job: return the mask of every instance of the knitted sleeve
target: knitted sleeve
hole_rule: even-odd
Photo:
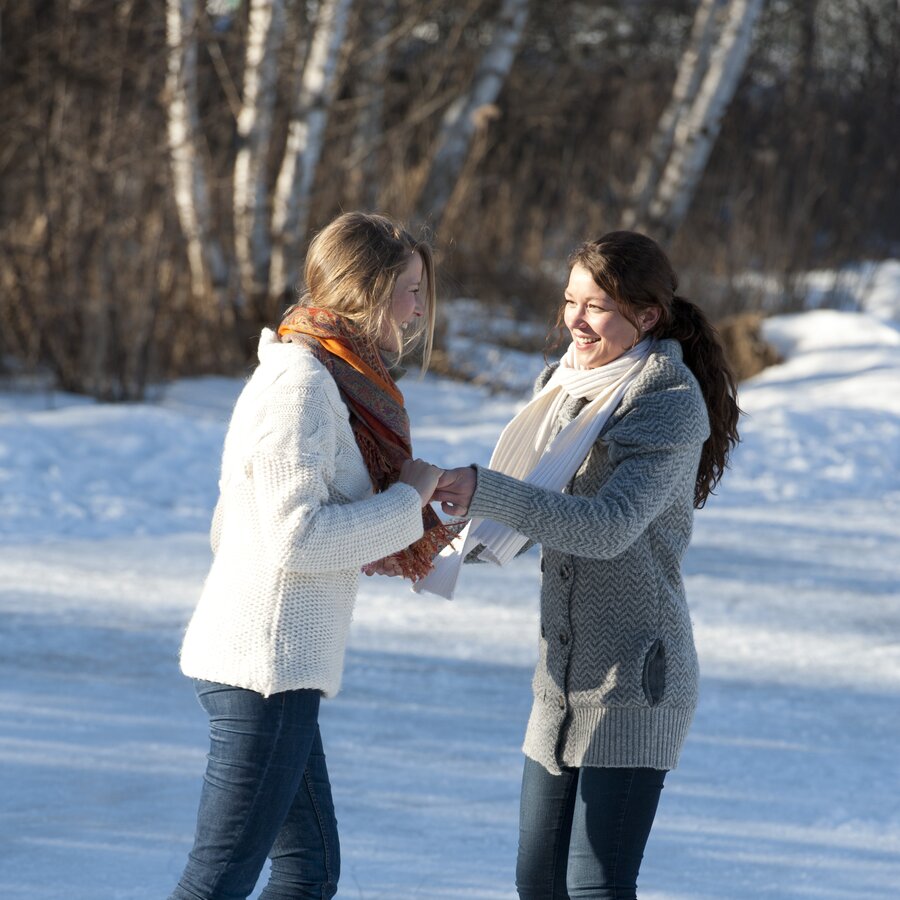
[[[602,437],[608,444],[612,472],[595,496],[575,496],[539,488],[489,469],[479,468],[476,490],[469,508],[470,516],[498,521],[551,549],[586,558],[609,559],[625,551],[678,495],[689,490],[691,499],[700,451],[708,431],[705,409],[689,389],[672,388],[637,399],[626,414]]]
[[[372,562],[408,546],[424,534],[419,494],[413,486],[397,483],[382,493],[352,502],[341,501],[330,488],[335,472],[336,438],[336,413],[322,392],[313,385],[305,390],[292,387],[271,389],[266,399],[265,426],[249,460],[250,474],[265,545],[279,568],[310,573],[344,570]]]

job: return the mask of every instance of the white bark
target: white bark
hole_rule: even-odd
[[[275,187],[272,220],[273,248],[269,277],[269,294],[273,297],[279,296],[297,281],[299,270],[299,251],[308,227],[311,195],[316,168],[321,155],[328,108],[336,87],[339,53],[346,32],[352,0],[322,0],[309,52],[296,93],[296,102],[292,113],[284,156]]]
[[[271,241],[269,232],[266,160],[271,141],[278,72],[277,68],[279,51],[284,38],[285,16],[283,0],[250,0],[247,43],[245,55],[242,105],[237,120],[239,147],[235,162],[233,198],[235,246],[244,296],[255,296],[266,290],[268,269],[271,256]]]
[[[678,123],[695,99],[709,61],[710,51],[716,31],[716,11],[723,6],[723,0],[700,0],[694,19],[688,44],[681,57],[670,100],[660,119],[648,149],[641,161],[631,191],[629,204],[623,214],[622,226],[629,229],[637,227],[644,219],[658,185],[663,167],[671,152]]]
[[[480,111],[494,104],[512,67],[528,18],[528,0],[503,0],[494,28],[494,39],[486,50],[477,68],[469,92],[460,96],[449,106],[444,115],[427,178],[419,199],[418,212],[420,219],[430,219],[434,226],[440,221],[464,165],[478,125]]]
[[[727,19],[719,40],[711,53],[710,63],[690,110],[679,121],[676,127],[673,150],[661,177],[658,191],[649,208],[649,223],[665,238],[672,235],[685,216],[720,130],[723,114],[733,96],[750,52],[754,27],[763,6],[763,0],[732,0]]]
[[[168,135],[175,201],[181,227],[185,237],[194,297],[203,297],[212,289],[222,287],[227,282],[227,268],[224,255],[213,234],[210,216],[210,201],[201,148],[203,138],[200,130],[197,93],[197,44],[194,36],[190,31],[196,23],[197,9],[195,0],[167,0],[166,27],[168,53],[167,66],[167,99]]]

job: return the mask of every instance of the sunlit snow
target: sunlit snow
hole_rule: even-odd
[[[766,334],[786,359],[742,387],[743,443],[717,496],[699,513],[685,571],[702,669],[701,703],[678,769],[669,776],[642,870],[643,900],[746,900],[800,898],[894,900],[900,892],[900,269],[881,278],[868,312],[820,310],[767,321]],[[209,563],[207,529],[225,426],[240,380],[213,378],[177,382],[151,404],[101,405],[65,395],[7,390],[0,396],[0,896],[9,900],[161,900],[176,882],[190,844],[206,748],[205,719],[177,665],[178,644]],[[455,602],[415,595],[396,580],[362,578],[342,694],[323,705],[322,721],[342,837],[343,869],[340,897],[374,900],[512,899],[522,738],[528,712],[537,633],[538,560],[534,550],[505,568],[466,566]],[[524,398],[441,379],[403,380],[419,455],[446,466],[486,460],[501,428]]]

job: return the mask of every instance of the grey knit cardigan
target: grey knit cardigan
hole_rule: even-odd
[[[681,345],[675,340],[659,341],[565,492],[547,491],[483,467],[477,467],[477,485],[468,513],[473,517],[494,519],[542,544],[539,658],[533,680],[534,702],[522,750],[555,775],[564,766],[675,768],[697,704],[698,665],[680,567],[692,530],[694,487],[702,445],[710,433],[707,412],[698,383],[682,359]],[[563,416],[571,419],[575,413],[570,403]],[[552,370],[547,370],[537,384],[545,383]]]

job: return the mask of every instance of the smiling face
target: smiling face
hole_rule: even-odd
[[[616,359],[633,347],[640,335],[634,325],[620,312],[616,303],[604,290],[597,285],[590,271],[577,263],[572,267],[565,294],[564,322],[572,337],[575,346],[576,362],[579,368],[588,369],[604,365]],[[642,327],[652,327],[651,314],[654,322],[658,316],[658,310],[647,310],[642,315]]]
[[[424,265],[422,257],[418,252],[413,252],[406,266],[398,277],[391,296],[390,305],[390,323],[386,323],[379,340],[379,346],[383,349],[395,352],[401,350],[396,328],[403,329],[409,322],[424,315],[425,311],[421,296],[423,291]]]

